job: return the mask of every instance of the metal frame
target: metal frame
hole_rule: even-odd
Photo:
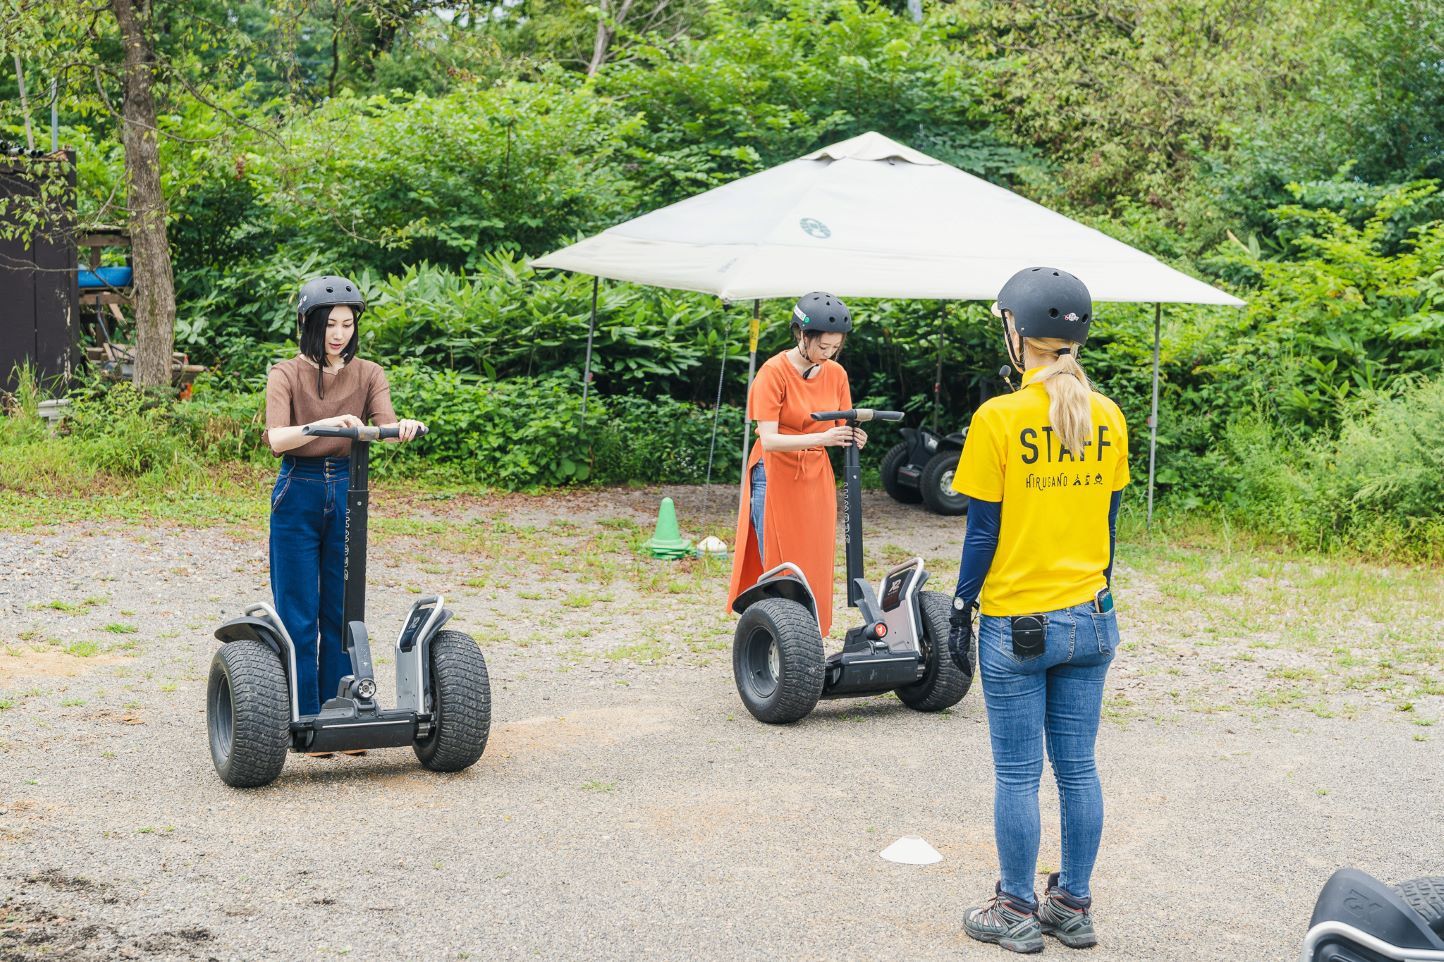
[[[247,617],[257,617],[269,622],[287,648],[288,691],[290,700],[292,722],[298,722],[301,718],[298,708],[296,668],[296,651],[295,646],[278,614],[271,605],[264,603],[255,603],[244,609]]]
[[[897,642],[906,642],[916,654],[921,655],[922,651],[919,641],[922,631],[918,601],[918,596],[927,578],[922,557],[914,558],[889,570],[878,583],[876,591],[880,610],[883,594],[883,589],[888,579],[897,574],[912,570],[912,575],[908,580],[897,608],[882,612],[883,620],[888,626],[888,632],[884,640],[890,650],[897,652],[905,649]]]
[[[1305,937],[1304,944],[1300,958],[1302,962],[1313,962],[1315,950],[1325,938],[1334,937],[1347,939],[1366,949],[1396,962],[1444,962],[1444,950],[1409,948],[1400,948],[1346,923],[1332,920],[1319,923],[1311,927]]]
[[[429,648],[429,638],[446,619],[444,609],[444,596],[437,595],[418,600],[413,606],[406,619],[396,641],[396,708],[421,714],[426,711],[425,700],[428,684],[425,655]],[[429,605],[432,609],[430,615],[414,634],[414,641],[409,651],[403,650],[402,646],[407,637],[406,625],[410,624],[413,616],[418,610]]]

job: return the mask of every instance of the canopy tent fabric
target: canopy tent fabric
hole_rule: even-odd
[[[641,216],[532,262],[534,267],[560,269],[643,284],[708,293],[730,301],[797,296],[809,290],[825,290],[843,297],[990,300],[1014,271],[1035,264],[1061,268],[1082,277],[1096,301],[1194,303],[1241,306],[1240,300],[1163,264],[1151,256],[1018,195],[875,133],[870,132]]]
[[[1024,267],[1044,265],[1069,271],[1084,280],[1096,302],[1186,303],[1243,306],[1244,301],[1172,268],[1145,253],[1031,201],[872,131],[633,219],[531,262],[536,269],[558,269],[647,285],[713,294],[729,302],[752,300],[751,369],[755,370],[760,299],[797,297],[810,290],[824,290],[839,296],[992,301],[1008,277]],[[1161,309],[1155,311],[1147,518],[1152,519],[1158,397]],[[748,425],[744,425],[745,464]]]

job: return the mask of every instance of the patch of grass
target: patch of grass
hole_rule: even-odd
[[[561,605],[571,608],[585,608],[595,604],[612,602],[615,598],[613,594],[588,591],[580,591],[562,598]]]
[[[115,634],[131,634],[139,632],[138,626],[124,623],[110,623],[103,626],[102,630]]]
[[[670,653],[670,647],[658,639],[652,638],[625,645],[618,646],[607,650],[606,657],[612,661],[627,661],[649,663],[654,663],[665,659]]]
[[[616,787],[616,783],[612,782],[596,780],[586,781],[582,786],[582,790],[603,793],[612,792]]]
[[[78,697],[68,697],[61,700],[61,707],[77,707],[85,705],[85,700]]]
[[[76,657],[85,658],[94,657],[100,653],[102,649],[98,644],[92,641],[79,641],[71,643],[64,648],[65,653]]]

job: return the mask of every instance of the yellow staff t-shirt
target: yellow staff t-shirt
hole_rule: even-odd
[[[1128,484],[1127,427],[1118,405],[1098,392],[1092,392],[1092,427],[1081,455],[1064,449],[1049,423],[1049,397],[1043,383],[1032,381],[1042,368],[1026,371],[1019,391],[987,400],[974,414],[953,481],[953,489],[971,498],[1002,503],[998,545],[979,600],[983,615],[1008,616],[1054,611],[1090,601],[1104,585],[1110,552],[1108,517],[1112,494]]]

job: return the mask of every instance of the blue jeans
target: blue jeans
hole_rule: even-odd
[[[763,533],[763,527],[766,487],[766,477],[763,463],[760,459],[753,468],[750,477],[750,517],[756,538],[760,564],[766,569]]]
[[[1062,859],[1059,887],[1078,899],[1091,899],[1089,884],[1103,829],[1103,799],[1093,751],[1100,720],[1105,676],[1119,642],[1115,611],[1097,614],[1091,602],[1048,613],[1044,652],[1021,661],[1013,654],[1011,622],[1008,617],[982,616],[978,647],[995,770],[994,820],[1003,892],[1029,905],[1035,900],[1033,884],[1040,841],[1039,787],[1045,742],[1060,794]]]
[[[303,715],[318,713],[323,701],[335,696],[341,677],[350,673],[349,655],[343,650],[342,633],[346,504],[349,458],[295,458],[286,456],[271,495],[270,536],[271,584],[276,609],[296,648],[297,710]]]

